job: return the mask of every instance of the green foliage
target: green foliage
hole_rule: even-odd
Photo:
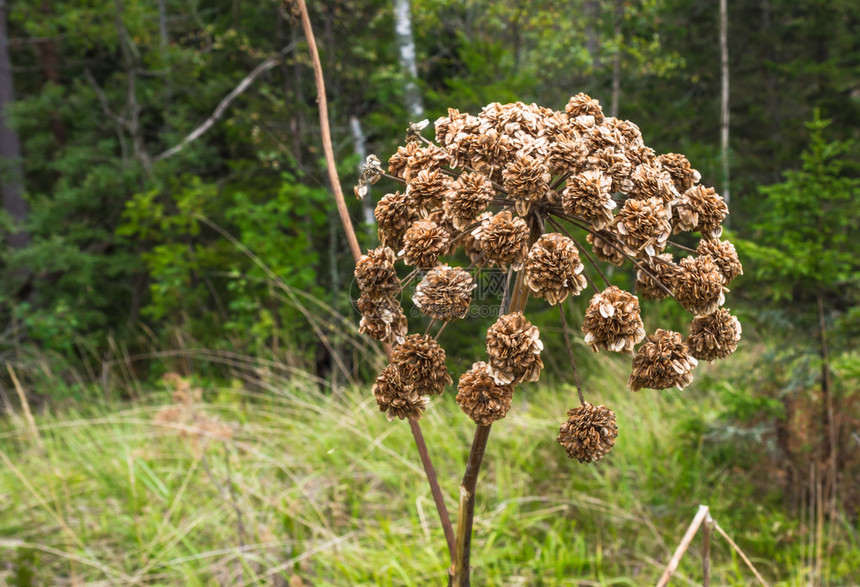
[[[755,237],[743,243],[741,252],[751,260],[755,279],[766,285],[764,290],[773,300],[790,299],[802,302],[820,294],[840,295],[845,289],[860,286],[860,244],[856,238],[856,231],[860,223],[860,178],[848,175],[846,156],[856,148],[852,141],[828,141],[824,134],[831,121],[822,120],[816,110],[814,119],[807,125],[810,131],[810,145],[801,157],[801,169],[785,171],[783,182],[759,189],[766,205],[755,226]]]

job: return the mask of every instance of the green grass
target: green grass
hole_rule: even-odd
[[[168,391],[155,389],[146,401],[112,408],[88,405],[85,416],[74,411],[36,416],[41,450],[23,417],[8,418],[0,436],[0,580],[13,585],[60,583],[224,585],[284,584],[296,575],[307,585],[444,585],[448,563],[444,539],[406,423],[385,421],[368,389],[345,390],[332,397],[294,382],[266,380],[256,387],[205,388],[197,412],[232,426],[233,438],[179,437],[179,430],[154,424],[157,411],[173,402]],[[755,470],[732,466],[732,458],[715,458],[706,438],[720,408],[719,395],[704,382],[685,391],[631,393],[624,389],[627,363],[605,362],[604,376],[590,378],[586,394],[591,401],[606,404],[616,412],[620,431],[615,448],[601,462],[587,466],[568,459],[554,439],[576,392],[565,386],[530,385],[517,392],[510,416],[493,427],[478,490],[472,563],[474,585],[640,585],[655,584],[700,503],[710,505],[713,517],[752,559],[768,580],[783,585],[806,585],[809,535],[783,512],[781,502],[752,491]],[[474,427],[457,407],[450,392],[434,400],[421,423],[453,518],[456,514],[456,497]],[[829,559],[829,582],[834,585],[856,583],[860,549],[850,538],[857,528],[838,530]],[[713,585],[754,585],[753,576],[722,539],[714,537],[711,556]],[[698,536],[682,561],[673,584],[701,584],[701,540]]]

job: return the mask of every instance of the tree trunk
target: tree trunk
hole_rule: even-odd
[[[618,117],[620,96],[621,70],[622,36],[622,24],[624,12],[624,4],[623,0],[616,0],[614,20],[614,40],[616,45],[613,57],[612,88],[610,115],[613,117]]]
[[[589,0],[585,2],[583,9],[585,18],[584,27],[585,25],[586,48],[591,59],[593,69],[596,70],[599,64],[598,60],[599,44],[598,30],[600,17],[600,2],[596,0]]]
[[[363,132],[359,118],[356,116],[350,116],[350,126],[353,137],[355,153],[359,155],[358,174],[362,172],[367,157],[366,146],[366,139]],[[362,200],[362,204],[365,227],[369,238],[372,242],[375,236],[375,227],[374,202],[371,194],[372,188],[368,183],[367,192]]]
[[[727,0],[720,0],[720,43],[721,65],[721,142],[722,176],[722,195],[726,205],[730,206],[730,177],[729,154],[729,72],[727,31],[728,25]],[[727,217],[725,224],[728,228],[729,221]]]
[[[29,242],[29,234],[20,227],[27,220],[28,208],[24,195],[24,180],[21,159],[20,139],[17,132],[10,126],[8,110],[14,102],[14,91],[12,66],[8,48],[8,36],[6,22],[6,0],[0,0],[0,193],[2,193],[2,207],[14,220],[18,226],[18,231],[8,237],[8,244],[13,247],[25,247]]]
[[[424,108],[421,93],[416,81],[418,77],[416,49],[413,35],[409,0],[395,0],[395,29],[401,67],[405,70],[408,76],[405,91],[405,103],[408,113],[417,121],[424,117]]]

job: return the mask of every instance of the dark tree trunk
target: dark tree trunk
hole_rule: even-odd
[[[24,195],[24,186],[20,142],[17,132],[10,127],[8,111],[10,106],[14,103],[14,92],[12,66],[8,49],[8,37],[6,23],[6,0],[0,0],[0,190],[3,208],[18,224],[20,229],[8,237],[8,244],[13,247],[23,247],[29,243],[29,234],[20,227],[27,220],[28,208]]]

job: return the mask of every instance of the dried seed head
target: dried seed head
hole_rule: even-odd
[[[667,171],[670,175],[678,192],[682,194],[695,185],[701,178],[701,174],[696,170],[692,168],[686,157],[680,154],[670,153],[658,156],[657,159],[663,169]]]
[[[629,255],[640,258],[655,255],[663,251],[671,231],[670,218],[662,200],[658,198],[651,198],[647,200],[628,199],[615,218],[612,227],[617,234],[624,250]]]
[[[543,346],[538,328],[533,326],[521,312],[515,312],[500,317],[496,323],[487,330],[487,348],[489,356],[489,372],[498,385],[538,381],[543,364],[540,357]]]
[[[678,269],[677,265],[673,262],[672,255],[667,252],[644,260],[643,263],[647,269],[650,276],[641,269],[637,270],[636,281],[636,292],[647,300],[661,300],[669,297],[675,285],[676,276]],[[660,286],[651,276],[656,277],[664,287]]]
[[[407,332],[408,327],[406,318],[398,301],[392,297],[386,296],[374,297],[363,295],[359,299],[357,305],[362,315],[359,332],[367,335],[376,340],[392,344],[403,342]]]
[[[697,366],[697,360],[690,355],[689,348],[682,338],[680,333],[658,329],[653,335],[649,335],[647,341],[640,347],[633,360],[633,369],[627,384],[631,390],[637,391],[644,387],[654,389],[665,389],[675,386],[682,390],[693,381],[692,370]]]
[[[711,314],[725,302],[724,277],[711,257],[706,256],[684,258],[679,263],[675,292],[675,299],[688,310],[697,315]]]
[[[384,172],[380,162],[376,155],[371,154],[367,157],[360,174],[358,183],[354,188],[354,193],[357,198],[362,199],[368,194],[368,184],[375,184]]]
[[[408,418],[419,420],[429,400],[417,392],[412,383],[402,377],[396,365],[390,364],[380,373],[375,382],[372,389],[380,410],[385,413],[389,421],[395,418],[404,419]]]
[[[513,385],[497,384],[490,374],[488,366],[485,362],[475,362],[471,369],[462,375],[459,382],[456,400],[461,409],[477,424],[486,426],[505,417],[511,406],[513,390]]]
[[[420,145],[417,143],[408,143],[407,145],[398,147],[397,152],[392,155],[389,159],[388,166],[388,170],[391,175],[402,179],[409,159],[414,153],[420,149]]]
[[[403,257],[406,264],[415,266],[422,269],[429,269],[437,265],[439,255],[446,253],[448,249],[449,237],[444,229],[429,219],[416,221],[406,232],[403,239],[403,249],[398,254]]]
[[[420,147],[410,150],[408,158],[406,160],[405,168],[402,173],[402,177],[408,182],[414,178],[422,171],[433,171],[447,164],[448,160],[448,155],[444,149],[434,144],[430,144],[425,147]],[[411,145],[418,145],[419,143],[408,143],[407,148]]]
[[[722,197],[715,192],[714,188],[707,188],[699,185],[691,188],[685,192],[673,210],[673,223],[675,227],[675,232],[688,231],[699,231],[704,238],[718,239],[722,233],[722,223],[728,213],[728,208]]]
[[[503,172],[503,186],[508,195],[515,200],[517,213],[523,216],[527,215],[532,203],[539,201],[545,194],[549,188],[550,175],[546,167],[540,160],[525,155],[516,157],[506,166]]]
[[[597,170],[590,170],[570,177],[567,182],[567,186],[562,194],[562,204],[566,213],[589,221],[595,230],[602,230],[611,222],[616,204],[611,195],[612,177]]]
[[[383,246],[370,250],[360,258],[356,265],[354,273],[358,287],[364,295],[376,297],[397,295],[401,290],[401,283],[396,273],[394,266],[396,259],[393,251],[389,247]]]
[[[725,241],[702,239],[697,248],[697,252],[703,256],[710,256],[723,276],[726,284],[732,281],[739,275],[743,275],[743,269],[734,246],[731,242]]]
[[[587,164],[590,151],[585,141],[579,140],[571,136],[566,136],[562,135],[548,145],[548,153],[546,163],[550,172],[554,174],[558,174],[579,173]]]
[[[571,97],[565,109],[567,113],[570,117],[587,116],[592,116],[597,124],[604,120],[604,115],[601,107],[599,101],[583,93]]]
[[[632,353],[635,345],[645,337],[644,326],[640,316],[640,309],[637,297],[615,286],[611,286],[593,296],[585,313],[582,330],[585,334],[585,342],[591,346],[593,351],[598,352],[601,348],[615,352]]]
[[[450,185],[450,178],[437,169],[425,169],[418,172],[408,183],[406,193],[412,204],[416,208],[425,216],[431,211],[441,206],[445,195]]]
[[[615,415],[611,410],[603,406],[594,406],[586,401],[584,404],[568,411],[568,420],[561,426],[558,441],[565,449],[570,458],[574,458],[581,462],[594,462],[605,456],[614,444],[617,437],[617,427]]]
[[[625,256],[620,249],[621,245],[615,235],[607,230],[603,230],[598,233],[589,233],[586,237],[586,241],[590,244],[597,258],[602,261],[618,266],[622,266],[625,260]]]
[[[633,171],[631,176],[632,188],[628,195],[632,198],[640,200],[648,200],[652,198],[657,198],[665,205],[671,204],[680,198],[681,194],[676,188],[668,171],[660,169],[657,165],[642,164],[636,167]]]
[[[614,192],[629,193],[633,188],[633,184],[631,178],[633,167],[622,151],[612,148],[604,148],[591,154],[588,159],[588,164],[592,170],[600,171],[611,178],[610,192]]]
[[[710,361],[727,357],[734,352],[741,337],[742,330],[741,325],[737,318],[731,315],[728,310],[721,308],[709,315],[696,317],[691,323],[690,334],[686,341],[690,349],[690,354],[697,359]]]
[[[463,229],[475,220],[487,207],[492,200],[495,194],[493,186],[489,179],[479,173],[463,173],[454,181],[450,183],[445,194],[444,211],[452,220],[454,228]]]
[[[422,313],[435,319],[446,321],[458,318],[462,318],[466,315],[471,299],[471,292],[475,289],[476,285],[468,272],[459,267],[452,268],[447,265],[438,265],[426,274],[416,288],[413,300]]]
[[[400,248],[401,240],[407,229],[418,216],[407,195],[396,192],[382,197],[375,208],[374,214],[378,227],[378,236],[381,243],[395,250]]]
[[[516,271],[520,269],[528,251],[529,228],[525,221],[521,218],[513,216],[510,211],[503,211],[483,221],[481,225],[472,232],[478,243],[486,261],[504,267],[512,265]]]
[[[584,269],[574,242],[569,238],[557,233],[550,233],[542,236],[530,249],[525,267],[525,282],[535,295],[546,300],[553,305],[561,303],[570,295],[577,295],[588,285],[582,273]]]
[[[406,337],[403,343],[395,348],[392,355],[392,364],[396,364],[402,379],[411,383],[418,394],[425,395],[441,394],[446,386],[451,384],[452,380],[447,370],[446,363],[446,354],[443,348],[432,338],[425,335],[413,334]]]

